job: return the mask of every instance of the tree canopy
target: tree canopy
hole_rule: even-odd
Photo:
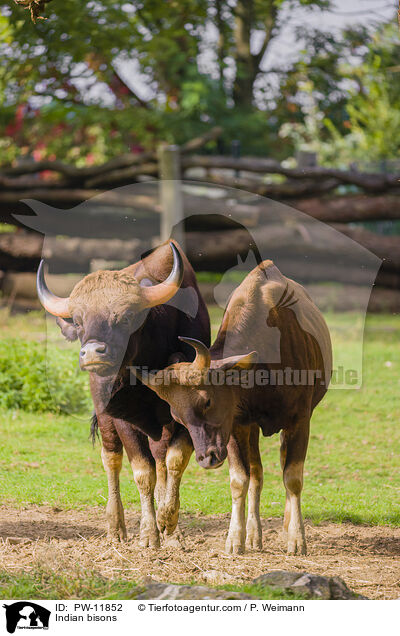
[[[98,0],[72,3],[17,0],[0,3],[0,86],[1,163],[10,162],[22,154],[38,158],[62,158],[80,165],[101,162],[123,152],[153,147],[158,140],[182,143],[216,125],[223,125],[225,148],[233,138],[242,140],[243,152],[274,155],[280,158],[290,155],[296,145],[293,135],[279,136],[281,126],[288,123],[304,125],[309,114],[310,95],[321,117],[330,121],[338,135],[348,135],[353,99],[373,94],[373,83],[386,68],[395,65],[399,45],[390,38],[356,26],[343,32],[341,37],[306,27],[303,20],[291,31],[304,44],[293,58],[283,55],[278,65],[270,62],[270,50],[300,5],[307,11],[330,11],[330,0],[172,0],[168,3],[155,0],[128,3],[117,0]],[[388,107],[399,98],[396,90],[386,82]],[[366,114],[357,118],[362,129],[365,125]],[[322,126],[321,133],[326,140],[331,133]],[[21,5],[30,7],[35,23]]]

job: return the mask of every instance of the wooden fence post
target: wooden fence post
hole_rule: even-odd
[[[316,152],[306,151],[300,150],[296,152],[297,166],[300,169],[305,169],[310,168],[317,167],[318,163],[318,157]]]
[[[158,155],[160,183],[159,187],[160,205],[162,210],[160,224],[160,235],[162,241],[168,240],[171,234],[172,228],[184,219],[183,201],[181,187],[181,172],[180,149],[178,145],[171,145],[161,144],[158,148]],[[175,231],[174,236],[181,246],[185,250],[184,231],[182,224],[179,232]]]

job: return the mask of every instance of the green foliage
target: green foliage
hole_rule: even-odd
[[[390,24],[380,28],[369,40],[363,63],[355,67],[337,57],[337,84],[341,87],[343,115],[342,124],[335,122],[319,97],[320,86],[314,74],[310,72],[297,86],[299,99],[302,103],[303,121],[287,122],[281,126],[280,136],[285,139],[290,139],[296,149],[317,152],[320,162],[327,165],[341,165],[346,166],[353,161],[364,163],[381,162],[387,160],[398,159],[400,148],[400,93],[399,84],[396,80],[400,67],[393,65],[394,60],[399,58],[400,44],[398,37],[397,26]]]
[[[360,78],[364,87],[364,91],[356,96],[353,101],[348,104],[347,109],[349,117],[349,140],[348,147],[352,148],[355,157],[361,160],[370,160],[398,159],[400,150],[400,94],[394,95],[390,86],[392,78],[386,76],[381,67],[381,60],[376,58],[371,68],[366,67],[360,68]]]
[[[154,147],[159,140],[181,143],[217,125],[225,127],[223,143],[228,150],[232,139],[242,139],[243,152],[260,154],[273,153],[283,157],[285,149],[277,137],[277,130],[288,114],[280,99],[288,69],[278,69],[278,74],[261,71],[262,63],[271,43],[281,30],[287,13],[300,3],[293,0],[264,0],[244,1],[186,0],[166,3],[101,0],[97,2],[64,3],[52,2],[46,6],[46,19],[33,24],[27,12],[10,2],[1,2],[0,37],[0,163],[9,163],[21,156],[67,160],[78,165],[98,163],[127,151]],[[328,10],[331,3],[327,0],[300,0],[303,10]],[[254,54],[249,46],[255,35],[261,39],[260,50]],[[133,77],[139,77],[141,88],[136,87]]]
[[[54,348],[45,349],[41,344],[16,339],[7,341],[0,341],[0,407],[7,409],[21,409],[31,412],[41,412],[45,411],[56,412],[64,411],[72,413],[82,411],[89,406],[86,384],[86,376],[77,370],[76,353],[71,351],[60,351]]]

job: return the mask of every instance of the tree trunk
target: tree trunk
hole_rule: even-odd
[[[255,76],[254,60],[251,51],[251,27],[253,22],[254,10],[254,5],[253,0],[238,0],[235,7],[235,14],[234,37],[236,50],[234,55],[236,66],[236,75],[233,90],[233,97],[235,106],[247,110],[251,110],[253,103],[253,87]]]

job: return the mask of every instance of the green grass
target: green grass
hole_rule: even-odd
[[[400,351],[399,344],[400,318],[393,316],[368,317],[364,351],[364,383],[360,390],[331,390],[313,416],[309,450],[305,470],[305,483],[303,499],[303,514],[315,523],[329,520],[339,522],[348,520],[354,523],[400,525],[398,462],[400,446],[399,427]],[[49,504],[61,507],[80,507],[104,504],[107,494],[106,481],[100,459],[99,444],[93,449],[88,439],[89,431],[88,412],[81,416],[61,415],[53,413],[31,413],[21,410],[10,409],[1,411],[0,483],[3,502],[18,506],[30,504]],[[212,472],[202,471],[192,459],[183,478],[181,497],[182,510],[193,513],[216,514],[230,512],[230,497],[227,466]],[[265,478],[261,512],[264,517],[283,516],[284,492],[279,464],[279,438],[275,436],[261,441]],[[346,314],[335,318],[329,316],[339,355],[351,351],[354,344],[348,339],[349,329],[360,317]],[[139,507],[139,499],[127,461],[122,472],[121,488],[124,504]],[[211,309],[214,331],[219,320],[220,310]],[[23,335],[26,319],[20,318],[20,330]],[[36,316],[31,318],[31,325],[35,326]]]
[[[38,600],[55,599],[81,599],[114,600],[135,599],[143,589],[143,585],[123,579],[113,580],[104,577],[95,571],[89,572],[78,566],[74,569],[59,573],[39,567],[26,573],[11,574],[0,570],[0,590],[2,599],[34,599]],[[229,591],[246,593],[259,600],[296,600],[305,598],[289,591],[285,591],[266,586],[248,584],[240,586],[233,585],[221,586],[217,588]],[[193,582],[194,586],[200,583]]]
[[[91,599],[108,600],[128,598],[135,588],[135,584],[124,579],[110,580],[102,576],[97,572],[88,572],[78,567],[74,570],[59,573],[49,570],[38,568],[27,573],[21,571],[16,574],[0,571],[0,582],[1,598],[17,600],[22,599]]]
[[[19,339],[12,339],[7,341],[0,341],[0,409],[17,408],[31,412],[57,412],[64,411],[74,413],[90,408],[88,389],[88,377],[80,373],[77,364],[75,351],[61,351],[54,347],[45,348],[42,343],[31,342]]]

